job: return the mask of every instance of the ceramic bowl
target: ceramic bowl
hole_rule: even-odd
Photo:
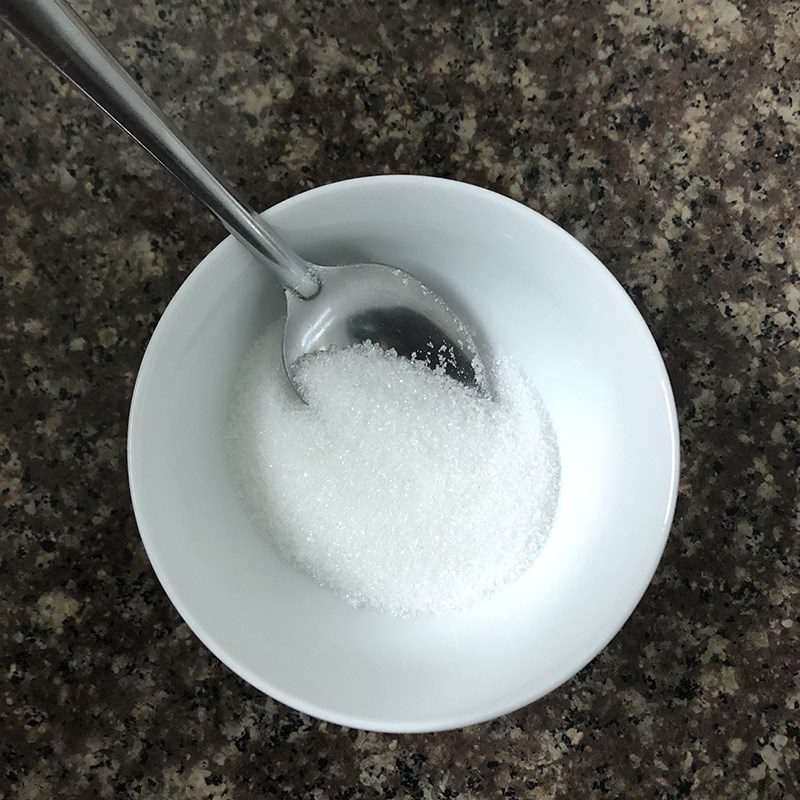
[[[225,452],[225,423],[236,370],[252,342],[284,311],[283,291],[233,239],[226,239],[200,263],[173,298],[148,345],[135,386],[130,418],[128,459],[133,505],[144,545],[163,587],[188,625],[213,653],[246,681],[280,701],[323,720],[375,731],[416,732],[449,729],[493,718],[538,699],[575,674],[617,634],[645,591],[663,551],[675,506],[679,466],[677,418],[668,377],[654,341],[631,300],[601,263],[570,235],[534,211],[496,193],[457,182],[417,176],[383,176],[351,180],[307,191],[264,213],[305,258],[321,263],[382,262],[402,267],[439,292],[489,346],[512,355],[537,387],[551,415],[560,447],[562,480],[558,509],[550,539],[528,573],[502,593],[471,609],[448,615],[402,619],[349,605],[285,562],[254,528],[236,494]]]

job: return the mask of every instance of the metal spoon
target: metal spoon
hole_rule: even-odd
[[[79,88],[126,131],[217,216],[230,233],[256,256],[286,288],[287,314],[284,335],[284,364],[291,383],[299,360],[312,353],[333,348],[345,347],[369,340],[387,349],[394,348],[400,356],[423,360],[468,385],[480,385],[483,372],[472,338],[442,300],[406,272],[383,264],[358,264],[342,266],[322,266],[305,261],[257,214],[239,199],[208,167],[150,99],[116,61],[64,0],[0,0],[0,18]]]

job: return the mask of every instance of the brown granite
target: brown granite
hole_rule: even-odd
[[[654,332],[672,378],[680,416],[684,473],[674,529],[654,582],[626,627],[592,663],[548,698],[492,723],[434,736],[374,735],[320,723],[264,697],[227,670],[190,633],[157,583],[138,538],[125,481],[126,416],[134,377],[148,337],[173,292],[224,231],[87,102],[6,33],[0,37],[0,475],[0,797],[236,798],[779,798],[800,796],[800,659],[799,356],[800,8],[797,2],[517,0],[466,3],[317,0],[81,0],[78,9],[223,172],[260,208],[319,183],[370,173],[415,172],[463,179],[506,193],[552,217],[592,249],[627,288]]]

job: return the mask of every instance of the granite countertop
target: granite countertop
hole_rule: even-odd
[[[465,3],[225,0],[79,0],[78,10],[223,173],[260,209],[309,187],[369,173],[408,172],[452,177],[495,189],[540,210],[588,245],[625,286],[655,334],[672,380],[680,416],[683,472],[674,528],[654,581],[625,628],[593,662],[547,698],[491,723],[437,735],[375,735],[318,722],[266,698],[230,672],[200,644],[174,610],[149,566],[131,513],[125,462],[127,412],[138,363],[160,313],[195,264],[225,232],[84,99],[5,32],[0,38],[0,520],[0,797],[347,798],[797,797],[800,741],[799,354],[800,6],[795,2],[518,0]]]

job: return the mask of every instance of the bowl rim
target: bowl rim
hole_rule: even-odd
[[[630,296],[602,262],[574,237],[554,222],[533,209],[498,192],[465,182],[438,177],[408,174],[385,174],[346,179],[306,190],[274,205],[262,213],[266,219],[308,199],[308,195],[322,196],[348,190],[359,185],[418,186],[422,189],[437,185],[501,205],[513,213],[531,216],[571,247],[577,246],[598,268],[610,291],[619,294],[629,306],[656,364],[665,396],[670,435],[670,486],[666,512],[650,562],[642,571],[638,583],[631,587],[629,599],[624,609],[608,625],[600,646],[590,648],[574,665],[563,669],[544,685],[510,699],[481,702],[445,717],[393,720],[343,713],[306,700],[274,685],[248,668],[217,642],[198,617],[183,602],[170,580],[168,568],[160,561],[156,534],[148,528],[137,484],[137,455],[138,431],[143,422],[141,399],[166,332],[191,288],[219,259],[220,254],[237,245],[230,235],[217,244],[190,273],[172,297],[152,333],[142,358],[132,394],[127,431],[127,465],[132,506],[140,537],[153,570],[172,604],[195,635],[229,669],[261,692],[294,709],[324,721],[357,729],[394,734],[435,732],[455,729],[492,720],[535,702],[569,680],[595,658],[621,630],[638,605],[651,582],[664,551],[674,516],[678,493],[680,468],[679,426],[673,391],[663,358],[647,324]]]

